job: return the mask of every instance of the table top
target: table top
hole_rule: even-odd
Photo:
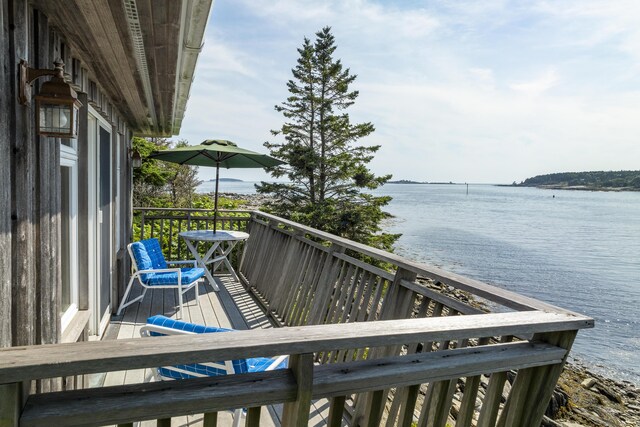
[[[239,231],[219,230],[214,233],[213,230],[192,230],[178,233],[181,237],[188,240],[207,241],[240,241],[248,239],[249,234],[244,232]]]

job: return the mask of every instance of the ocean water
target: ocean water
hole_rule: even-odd
[[[395,217],[384,224],[385,231],[403,234],[397,243],[396,252],[411,259],[429,264],[587,315],[595,319],[596,328],[580,331],[572,349],[572,357],[588,364],[606,375],[640,384],[640,192],[603,192],[569,191],[475,185],[469,185],[468,195],[464,185],[387,184],[375,192],[394,197],[385,209]],[[221,183],[221,191],[233,191],[246,194],[254,192],[253,183]],[[223,188],[223,184],[234,184],[235,190]]]
[[[219,193],[255,194],[254,182],[238,181],[219,181]],[[202,193],[213,193],[215,190],[215,181],[205,181],[197,187],[197,192]]]

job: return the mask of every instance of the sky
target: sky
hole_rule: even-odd
[[[358,77],[350,88],[360,91],[355,104],[347,110],[353,123],[372,122],[377,130],[358,144],[381,146],[369,168],[378,175],[393,174],[393,178],[432,182],[517,183],[531,176],[556,172],[640,169],[640,0],[577,0],[535,1],[479,0],[382,1],[360,0],[215,0],[180,133],[177,137],[195,145],[206,139],[230,139],[242,147],[265,153],[264,141],[279,141],[269,131],[281,127],[285,118],[273,108],[289,96],[286,87],[305,36],[313,40],[317,31],[329,25],[338,45],[334,55]],[[271,179],[262,169],[221,170],[221,176],[252,181]],[[201,180],[215,177],[214,168],[199,168]]]

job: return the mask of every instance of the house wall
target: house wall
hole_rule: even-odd
[[[80,112],[80,129],[77,141],[78,199],[78,253],[79,315],[76,321],[86,323],[90,291],[86,285],[94,281],[89,275],[90,253],[86,236],[90,232],[88,196],[93,189],[89,187],[90,178],[88,136],[88,105],[92,106],[111,125],[113,174],[111,178],[112,188],[120,182],[120,237],[112,236],[112,265],[102,267],[113,270],[114,290],[112,294],[112,310],[116,307],[129,267],[123,248],[130,239],[131,208],[130,199],[131,166],[129,153],[131,133],[123,116],[118,112],[84,65],[83,58],[77,57],[65,42],[64,34],[50,25],[46,16],[31,6],[27,0],[5,0],[0,3],[0,67],[0,245],[0,347],[52,343],[83,338],[83,326],[73,323],[63,332],[60,319],[61,265],[61,211],[60,138],[38,137],[35,132],[35,102],[23,106],[18,103],[18,63],[25,58],[33,68],[52,68],[54,58],[61,57],[65,63],[65,72],[75,88],[83,105]],[[116,177],[115,155],[120,156],[120,178]],[[42,78],[33,83],[33,94],[47,78]],[[110,206],[115,210],[115,199]]]

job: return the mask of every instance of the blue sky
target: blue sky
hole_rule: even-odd
[[[320,28],[331,25],[338,47],[335,54],[358,77],[353,86],[361,95],[348,111],[353,122],[372,121],[377,131],[360,142],[364,145],[382,145],[370,167],[377,174],[392,173],[395,179],[481,183],[509,183],[539,174],[568,171],[640,169],[640,1],[634,0],[501,1],[497,0],[469,1],[445,0],[425,1],[215,0],[180,136],[193,144],[212,138],[233,140],[245,148],[266,152],[261,143],[274,140],[269,131],[281,127],[284,118],[273,107],[287,98],[286,84],[305,36],[313,39]],[[221,175],[250,181],[270,178],[261,170],[224,170]],[[213,178],[214,169],[200,168],[201,179]]]

